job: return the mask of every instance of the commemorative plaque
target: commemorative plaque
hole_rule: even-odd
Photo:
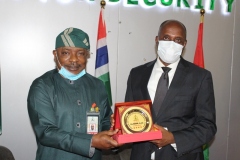
[[[115,120],[114,129],[119,129],[119,133],[112,138],[116,139],[119,143],[127,143],[140,141],[144,141],[156,139],[161,139],[162,135],[160,131],[154,127],[153,128],[153,123],[151,113],[150,106],[151,108],[151,102],[150,100],[146,100],[144,101],[140,101],[121,103],[116,103],[115,106],[114,118]]]
[[[121,117],[121,125],[123,132],[123,133],[127,133],[129,134],[133,133],[148,132],[152,127],[152,119],[149,112],[150,111],[147,107],[149,106],[146,104],[142,104],[144,105],[134,105],[130,107],[127,106],[119,107],[119,113]]]

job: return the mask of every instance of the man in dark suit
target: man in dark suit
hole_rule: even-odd
[[[186,37],[186,28],[181,22],[174,20],[167,20],[160,25],[158,35],[156,38],[156,44],[158,47],[158,59],[132,69],[128,79],[125,101],[134,101],[151,99],[153,103],[152,110],[153,121],[155,122],[155,127],[162,131],[162,139],[155,140],[148,142],[142,142],[134,143],[133,146],[131,156],[131,160],[148,160],[152,159],[157,160],[203,160],[202,146],[212,140],[216,132],[215,115],[215,104],[212,77],[210,72],[195,65],[183,59],[181,55],[187,42]],[[158,82],[164,71],[162,67],[168,67],[169,69],[167,74],[168,86],[166,95],[163,97],[156,97]],[[163,99],[163,101],[160,105],[158,99]]]

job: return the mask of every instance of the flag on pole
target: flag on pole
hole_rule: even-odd
[[[202,44],[203,34],[203,22],[200,22],[199,26],[198,35],[197,43],[195,53],[194,60],[194,64],[195,64],[200,67],[204,68],[204,63],[203,48]]]
[[[203,28],[204,12],[206,11],[202,10],[199,12],[201,13],[201,17],[198,31],[198,36],[196,48],[195,53],[194,60],[194,64],[195,64],[200,67],[203,68],[205,67],[204,64],[203,46],[202,44],[203,38]],[[206,143],[203,147],[204,160],[209,160],[209,145],[207,144]]]
[[[204,160],[209,160],[209,145],[207,144],[206,143],[203,147]]]
[[[111,107],[112,103],[111,88],[110,82],[109,67],[108,52],[106,38],[106,28],[104,19],[103,14],[103,9],[102,7],[100,12],[99,19],[98,31],[97,40],[97,46],[96,55],[95,72],[95,76],[104,82],[105,87],[107,91],[109,103]]]

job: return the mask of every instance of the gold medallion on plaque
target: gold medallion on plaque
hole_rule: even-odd
[[[121,119],[121,123],[123,131],[129,134],[133,133],[137,133],[146,132],[150,131],[152,127],[152,119],[149,113],[145,107],[141,106],[132,106],[129,108],[125,108],[123,112],[122,113]]]

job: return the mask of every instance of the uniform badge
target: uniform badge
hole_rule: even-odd
[[[100,114],[98,106],[97,107],[96,103],[93,103],[91,107],[89,112],[87,112],[87,133],[90,134],[97,134],[99,131],[99,120]]]

